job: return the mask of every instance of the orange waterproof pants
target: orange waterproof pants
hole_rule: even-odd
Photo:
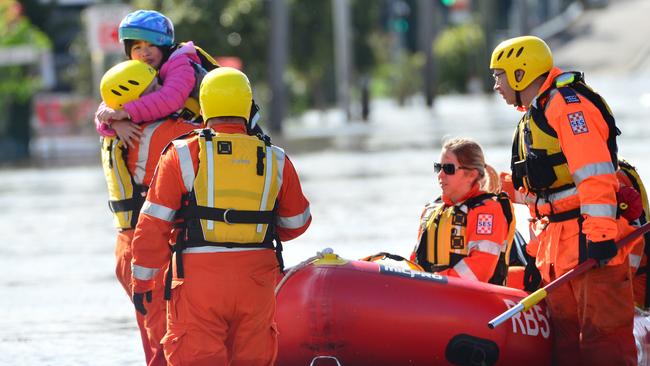
[[[148,366],[162,366],[167,365],[164,355],[162,346],[160,342],[165,333],[166,327],[166,303],[163,298],[163,287],[164,275],[162,270],[156,278],[156,286],[152,292],[152,303],[145,302],[145,306],[147,310],[147,316],[135,311],[137,324],[139,329],[145,355],[145,359]],[[130,300],[132,295],[132,280],[131,261],[132,257],[131,244],[133,238],[134,230],[127,230],[118,233],[115,251],[116,261],[116,275],[118,280],[126,292]]]
[[[636,365],[636,349],[633,335],[634,315],[634,304],[630,266],[626,259],[622,264],[593,269],[549,293],[546,299],[552,320],[554,335],[554,365],[588,366],[597,365]],[[537,263],[546,282],[554,280],[568,270],[569,263],[577,262],[579,243],[578,226],[576,220],[551,223],[539,234],[540,247],[537,254]],[[621,226],[619,230],[623,236],[633,229]]]
[[[168,308],[168,324],[167,333],[163,340],[165,355],[170,365],[210,366],[215,365],[248,366],[269,366],[274,364],[277,352],[277,332],[275,322],[275,302],[274,289],[279,272],[277,260],[272,249],[221,253],[192,253],[183,255],[184,278],[179,280],[174,272],[172,295]]]

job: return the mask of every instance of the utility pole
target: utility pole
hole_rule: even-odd
[[[520,35],[528,35],[530,32],[529,22],[528,15],[528,1],[526,0],[519,0],[518,3],[519,8],[520,30]]]
[[[333,12],[334,44],[336,83],[337,99],[339,107],[344,111],[346,121],[349,121],[351,116],[350,111],[350,99],[352,55],[351,40],[351,28],[349,0],[332,0]]]
[[[436,31],[434,21],[434,4],[432,0],[418,0],[417,6],[418,6],[417,22],[418,32],[418,47],[425,57],[425,63],[423,67],[424,93],[427,107],[432,107],[435,95],[435,91],[434,87],[436,79],[433,56],[433,42]]]
[[[278,134],[282,134],[282,122],[285,116],[286,104],[286,88],[284,78],[284,74],[286,69],[288,50],[288,8],[285,0],[269,0],[271,7],[271,29],[269,53],[269,81],[271,91],[269,121],[271,131]]]

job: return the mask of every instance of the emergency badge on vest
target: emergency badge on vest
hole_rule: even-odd
[[[392,275],[420,280],[431,281],[446,284],[448,281],[446,277],[439,274],[433,273],[416,271],[409,269],[389,266],[381,264],[379,264],[380,270],[379,269],[380,274]]]
[[[568,118],[574,135],[585,133],[589,133],[587,126],[586,121],[581,110],[577,112],[568,114]]]

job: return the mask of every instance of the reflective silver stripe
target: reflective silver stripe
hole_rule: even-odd
[[[549,201],[552,202],[556,202],[559,200],[561,200],[578,194],[578,191],[576,187],[572,187],[567,189],[566,189],[549,195]]]
[[[193,188],[194,180],[195,178],[193,165],[188,146],[186,140],[176,140],[172,142],[177,151],[179,159],[181,172],[183,181],[187,192],[191,192]]]
[[[133,176],[135,182],[142,185],[144,181],[151,140],[155,131],[164,121],[159,121],[150,124],[146,126],[143,130],[143,134],[139,140],[138,157],[135,166],[135,172]]]
[[[192,247],[184,249],[183,252],[184,254],[189,253],[209,253],[230,252],[252,251],[255,250],[268,250],[268,248],[229,248],[225,247],[207,246],[202,246],[200,247]]]
[[[270,146],[266,146],[266,165],[265,173],[264,186],[260,203],[259,211],[266,211],[266,206],[268,202],[268,198],[271,184],[271,180],[272,176],[274,156],[272,148]],[[263,224],[258,224],[256,230],[257,234],[261,232],[263,228]]]
[[[149,268],[133,264],[132,267],[132,273],[134,278],[140,280],[149,280],[153,279],[156,275],[158,273],[159,269],[155,268]]]
[[[536,196],[532,195],[527,197],[527,203],[536,203],[539,205],[543,205],[547,203],[554,203],[558,201],[578,194],[578,191],[576,187],[572,187],[561,191],[553,193],[548,196],[548,200],[543,198],[537,200]]]
[[[274,154],[276,158],[277,168],[277,181],[278,191],[282,185],[283,179],[283,173],[285,157],[285,153],[283,149],[278,147],[274,145],[270,146],[273,148]]]
[[[156,204],[149,201],[145,201],[141,209],[141,213],[158,218],[165,221],[172,222],[174,218],[176,211],[170,208],[166,207],[162,205]]]
[[[214,167],[213,163],[214,157],[213,145],[212,141],[206,140],[207,179],[207,207],[214,208]],[[207,230],[214,230],[214,220],[207,220]]]
[[[465,279],[478,281],[478,279],[471,269],[466,264],[464,259],[461,259],[453,268],[459,275],[461,278]]]
[[[639,267],[641,262],[642,257],[638,255],[630,254],[629,255],[629,262],[630,266],[635,268],[635,269]]]
[[[117,182],[121,195],[120,199],[126,199],[125,186],[124,188],[122,177],[120,176],[120,172],[117,163],[117,158],[115,152],[115,148],[116,150],[119,141],[116,137],[111,143],[111,151],[112,151],[111,155],[113,170],[116,174]],[[128,222],[128,216],[129,212],[127,211],[120,213],[115,213],[118,215],[124,215],[125,222]]]
[[[580,208],[581,214],[586,214],[593,217],[604,217],[611,218],[615,219],[616,215],[617,207],[616,205],[602,204],[582,204]]]
[[[289,217],[285,217],[279,216],[276,222],[278,227],[289,229],[296,229],[300,228],[306,224],[311,215],[310,212],[310,207],[308,206],[303,213],[293,216]]]
[[[468,244],[468,251],[475,250],[482,252],[489,253],[495,255],[499,255],[501,251],[501,245],[492,241],[488,240],[479,240],[477,241],[470,241]]]
[[[611,162],[605,162],[601,163],[588,164],[577,170],[572,174],[572,177],[576,186],[579,186],[580,183],[586,179],[592,176],[602,175],[609,174],[614,174],[615,172],[614,168]]]

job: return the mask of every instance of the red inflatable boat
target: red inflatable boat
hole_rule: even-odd
[[[292,268],[277,288],[277,320],[279,332],[279,350],[277,366],[332,365],[355,366],[374,365],[551,365],[551,332],[549,316],[543,303],[517,315],[496,329],[488,329],[487,322],[506,310],[528,294],[524,291],[489,284],[463,280],[371,262],[342,260],[333,254],[325,254],[323,258]],[[646,363],[650,318],[638,314],[635,331],[640,349],[640,365]]]

